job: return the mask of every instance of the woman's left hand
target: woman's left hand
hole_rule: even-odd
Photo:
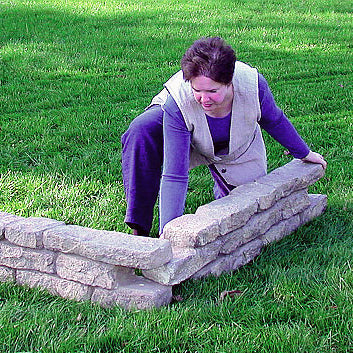
[[[311,151],[310,151],[307,156],[302,159],[304,161],[314,163],[321,164],[324,169],[326,169],[327,165],[327,163],[323,157],[323,156],[318,153]]]

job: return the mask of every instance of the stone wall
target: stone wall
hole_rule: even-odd
[[[132,308],[145,309],[168,304],[172,298],[172,286],[190,278],[198,278],[210,275],[215,275],[234,270],[254,259],[267,244],[277,241],[324,212],[327,202],[326,196],[308,194],[308,187],[323,176],[324,172],[321,166],[295,160],[254,182],[238,187],[228,196],[199,207],[195,214],[186,214],[168,223],[161,238],[135,237],[124,233],[86,228],[46,218],[24,218],[0,211],[0,281],[13,281],[21,285],[44,288],[56,295],[75,300],[91,300],[104,306],[119,305],[128,309]],[[142,272],[142,276],[135,273]]]

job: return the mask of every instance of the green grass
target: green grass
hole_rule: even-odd
[[[268,80],[276,99],[312,149],[324,154],[329,164],[325,177],[312,187],[310,191],[328,194],[328,208],[325,214],[281,241],[266,248],[254,262],[233,273],[197,281],[187,281],[173,289],[184,300],[157,310],[127,313],[119,308],[102,309],[89,303],[77,303],[54,297],[42,291],[22,288],[9,284],[0,284],[0,352],[334,352],[353,352],[353,239],[353,142],[352,3],[348,0],[264,0],[137,1],[69,0],[4,0],[0,4],[0,210],[23,216],[44,216],[79,225],[108,230],[129,231],[124,224],[125,203],[121,175],[120,137],[134,117],[141,112],[161,86],[179,67],[180,57],[188,46],[200,36],[217,35],[224,37],[236,50],[239,59],[259,68]],[[205,168],[199,168],[191,173],[186,212],[193,212],[199,205],[212,200],[212,182]],[[282,147],[265,135],[270,170],[286,163],[291,159],[284,155]],[[218,302],[220,292],[232,289],[243,291],[240,296]],[[157,235],[158,226],[155,220],[152,235]]]

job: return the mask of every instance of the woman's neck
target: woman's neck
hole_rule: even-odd
[[[212,118],[223,118],[227,116],[231,113],[232,109],[230,106],[230,109],[222,109],[216,110],[212,112],[207,112],[206,115]]]

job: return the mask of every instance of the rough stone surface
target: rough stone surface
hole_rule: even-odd
[[[222,239],[223,240],[222,245],[220,249],[220,254],[229,254],[236,250],[239,247],[243,245],[252,240],[258,236],[258,229],[253,229],[251,228],[246,225],[238,229],[223,236]]]
[[[240,197],[232,195],[227,196],[222,198],[211,202],[211,203],[202,206],[197,209],[195,215],[198,216],[205,216],[211,219],[217,220],[220,228],[220,235],[226,234],[246,224],[250,217],[258,211],[258,204],[256,200],[249,199],[244,195]],[[203,245],[201,242],[199,245]]]
[[[228,254],[236,250],[236,248],[265,233],[273,226],[285,218],[289,218],[294,214],[301,212],[309,206],[310,201],[306,190],[300,190],[280,200],[270,208],[262,212],[253,215],[246,225],[224,236],[224,242],[220,252],[223,254]]]
[[[98,230],[72,225],[58,227],[45,231],[43,235],[43,243],[45,248],[52,250],[84,256],[88,258],[110,264],[143,269],[149,269],[158,267],[169,261],[172,257],[172,252],[170,242],[166,240],[146,237],[136,237],[123,233],[108,231]]]
[[[111,289],[119,283],[125,283],[128,277],[134,276],[134,270],[130,268],[112,265],[84,258],[80,256],[74,255],[59,254],[56,263],[56,268],[57,274],[62,278],[77,281],[86,285],[97,286],[108,289]]]
[[[92,294],[93,289],[80,283],[63,279],[56,276],[37,272],[36,271],[18,270],[17,272],[16,279],[17,283],[21,285],[27,285],[32,288],[36,288],[37,287],[47,289],[50,293],[54,295],[58,295],[64,298],[71,299],[79,301],[84,300],[89,300]]]
[[[227,255],[222,255],[218,256],[215,260],[208,264],[199,271],[194,274],[191,278],[196,278],[194,279],[205,277],[210,275],[217,276],[221,275],[222,273],[227,272],[238,269],[239,267],[243,266],[251,261],[260,254],[262,248],[264,244],[260,239],[254,239],[248,243],[244,244],[235,251]]]
[[[296,192],[293,192],[290,196],[283,199],[278,202],[278,204],[281,209],[281,217],[282,219],[286,219],[291,217],[296,214],[301,212],[310,206],[310,199],[308,193],[306,189],[303,189]]]
[[[290,218],[291,219],[286,220],[285,224],[284,235],[286,236],[292,233],[296,230],[302,225],[300,221],[300,214],[297,214]]]
[[[16,221],[24,219],[23,217],[18,216],[14,215],[4,212],[0,212],[0,240],[5,238],[5,227],[9,224]]]
[[[301,212],[294,216],[284,220],[273,226],[261,237],[265,244],[267,244],[281,240],[284,237],[292,233],[302,225],[321,215],[325,211],[327,204],[327,196],[319,194],[309,194],[310,205]]]
[[[171,221],[165,225],[161,238],[169,240],[173,247],[188,247],[201,246],[213,241],[220,235],[218,221],[205,215],[186,214]]]
[[[95,289],[91,300],[100,304],[100,305],[108,307],[118,305],[126,309],[149,309],[169,304],[172,298],[172,286],[164,286],[153,282],[140,276],[136,276],[129,284],[110,290],[99,288]]]
[[[327,195],[317,194],[309,194],[309,198],[311,203],[309,207],[301,213],[301,223],[306,223],[321,215],[326,209],[327,205]]]
[[[173,285],[179,282],[179,278],[185,278],[189,275],[189,271],[185,266],[192,261],[195,261],[197,254],[195,249],[179,249],[174,251],[173,252],[173,259],[166,264],[154,269],[150,270],[143,270],[143,276],[161,284],[168,285]],[[199,266],[202,267],[202,265]]]
[[[168,263],[156,269],[142,271],[144,276],[156,282],[166,285],[174,285],[182,282],[189,278],[207,264],[215,259],[216,259],[222,244],[221,240],[217,240],[200,248],[190,249],[184,249],[174,250],[173,255],[173,259]]]
[[[14,269],[3,266],[0,266],[0,282],[4,282],[13,281],[15,280],[15,271]]]
[[[44,231],[45,230],[52,228],[56,226],[64,225],[66,223],[47,218],[33,217],[23,218],[15,222],[9,223],[5,228],[5,238],[14,244],[26,247],[33,248],[43,248],[42,236]]]
[[[270,185],[260,184],[256,182],[251,182],[237,187],[230,192],[231,195],[235,197],[248,198],[257,202],[259,211],[265,210],[269,208],[274,205],[276,201],[280,198],[276,188]]]
[[[272,226],[266,233],[262,235],[261,239],[263,240],[264,244],[268,244],[274,242],[276,242],[280,240],[284,237],[290,234],[294,231],[301,225],[300,220],[300,215],[298,214],[289,218],[284,220]]]
[[[232,270],[235,270],[255,259],[261,252],[262,249],[264,245],[261,239],[256,239],[244,245],[238,249],[233,253],[232,254],[234,260],[232,264]]]
[[[1,265],[17,269],[31,269],[36,270],[47,273],[54,273],[55,253],[45,250],[37,250],[26,248],[14,245],[5,240],[0,242],[0,265]]]
[[[298,159],[294,159],[294,160],[283,166],[262,177],[257,180],[258,183],[272,186],[276,188],[278,193],[279,197],[284,197],[289,195],[294,191],[301,189],[306,188],[324,176],[324,170],[321,165],[317,164],[309,163],[304,162]]]

